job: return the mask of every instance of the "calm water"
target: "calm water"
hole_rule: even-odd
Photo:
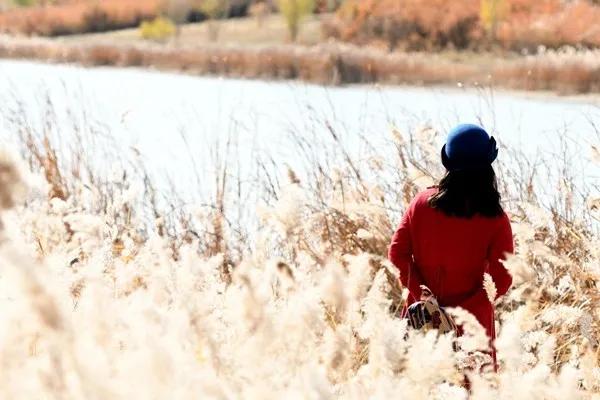
[[[443,133],[458,121],[480,122],[502,142],[531,154],[538,152],[558,152],[560,140],[568,131],[575,150],[571,155],[583,181],[597,173],[583,159],[589,152],[589,143],[600,141],[592,126],[593,121],[600,127],[599,98],[583,100],[562,99],[558,97],[469,89],[443,88],[354,86],[341,88],[324,87],[295,82],[270,82],[196,77],[131,69],[103,68],[87,69],[79,67],[14,61],[0,61],[0,95],[5,106],[0,109],[0,137],[9,142],[16,135],[8,117],[16,99],[20,101],[32,126],[42,129],[49,98],[54,105],[54,118],[62,122],[60,131],[52,133],[68,143],[74,131],[88,129],[91,124],[97,132],[108,132],[112,138],[91,134],[95,141],[112,141],[113,145],[101,155],[95,151],[99,162],[108,161],[115,152],[131,153],[131,148],[136,148],[153,174],[167,176],[183,188],[199,190],[195,170],[204,175],[215,165],[215,156],[210,150],[218,142],[225,143],[227,137],[234,137],[237,147],[234,157],[242,164],[262,154],[269,154],[283,170],[286,164],[295,167],[299,161],[295,150],[290,147],[290,131],[328,136],[324,120],[343,133],[343,139],[356,155],[361,153],[360,135],[377,144],[389,139],[392,124],[404,131],[428,124]]]

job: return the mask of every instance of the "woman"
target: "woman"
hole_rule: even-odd
[[[505,294],[512,283],[512,278],[501,262],[508,253],[513,253],[513,238],[509,219],[501,207],[494,170],[491,165],[498,155],[495,139],[489,136],[486,131],[475,125],[463,124],[452,130],[442,151],[442,163],[448,171],[437,187],[430,188],[417,195],[410,205],[392,239],[389,251],[389,258],[400,271],[401,282],[409,291],[408,306],[431,295],[435,296],[441,307],[460,307],[472,313],[485,329],[489,338],[495,340],[494,308],[483,286],[484,273],[489,273],[496,287],[496,298]]]

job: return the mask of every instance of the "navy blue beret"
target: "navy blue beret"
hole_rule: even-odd
[[[446,143],[441,150],[442,162],[448,171],[467,169],[480,168],[491,165],[497,157],[498,151],[495,139],[488,134],[483,128],[473,124],[461,124],[450,131]]]

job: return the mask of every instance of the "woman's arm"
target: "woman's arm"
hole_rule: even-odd
[[[512,231],[510,221],[506,213],[502,219],[499,229],[493,238],[488,252],[489,272],[493,280],[497,290],[496,298],[505,295],[512,284],[512,277],[502,263],[506,258],[508,254],[514,253],[514,245]]]
[[[404,215],[395,233],[392,238],[388,253],[388,258],[400,271],[400,279],[404,287],[408,288],[415,301],[419,299],[421,295],[421,290],[420,286],[424,284],[421,275],[415,267],[413,260],[412,248],[410,230],[410,226],[414,211],[416,202],[413,201]]]

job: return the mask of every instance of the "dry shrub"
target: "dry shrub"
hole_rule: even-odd
[[[326,33],[343,39],[366,43],[380,40],[386,43],[391,49],[402,48],[411,50],[420,49],[435,49],[445,47],[465,48],[480,35],[478,24],[479,0],[451,1],[437,0],[433,1],[417,0],[398,1],[394,0],[372,0],[362,1],[354,0],[346,2],[338,12],[338,18],[331,21],[325,27]]]
[[[566,45],[578,45],[594,47],[600,46],[600,31],[597,26],[600,19],[600,6],[584,1],[565,2],[558,0],[531,1],[519,0],[505,0],[508,4],[509,11],[507,17],[498,24],[497,38],[507,48],[519,49],[524,48],[534,49],[539,45],[555,48]]]
[[[155,18],[161,12],[162,0],[104,0],[100,2],[94,1],[82,1],[69,3],[8,10],[0,14],[0,31],[30,35],[52,36],[90,32],[97,32],[138,26],[141,21]]]
[[[337,12],[336,17],[324,23],[324,35],[360,43],[381,43],[392,49],[397,48],[421,50],[448,48],[488,47],[490,37],[484,34],[486,30],[494,29],[492,39],[506,48],[513,49],[536,48],[539,44],[555,48],[566,45],[600,46],[600,33],[596,25],[600,18],[600,6],[585,0],[574,1],[548,0],[494,0],[495,15],[490,15],[490,4],[476,0],[443,1],[413,0],[353,0],[348,2]]]
[[[259,1],[253,3],[249,8],[249,15],[256,19],[259,28],[264,25],[264,21],[267,16],[271,11],[269,5],[264,1]]]
[[[600,91],[600,50],[576,50],[570,47],[554,50],[542,50],[538,54],[525,57],[502,67],[494,68],[493,75],[496,82],[500,82],[509,87],[530,90],[554,90],[564,94],[581,93],[595,93]]]
[[[142,38],[149,40],[164,41],[170,38],[176,34],[177,29],[176,25],[167,18],[163,17],[159,17],[151,21],[144,21],[140,26],[140,34]]]

